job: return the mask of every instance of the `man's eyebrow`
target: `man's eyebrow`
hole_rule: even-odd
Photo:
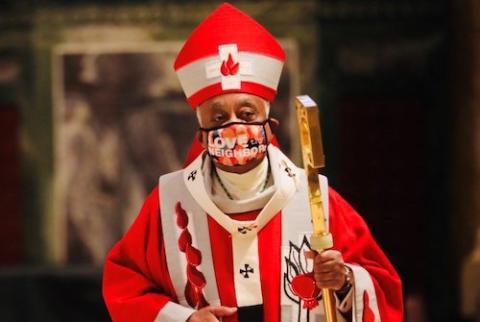
[[[211,106],[211,109],[217,110],[221,110],[223,108],[224,104],[220,101],[214,101]]]
[[[237,102],[238,106],[242,106],[246,105],[251,106],[256,106],[255,101],[249,98],[243,98],[241,99]]]

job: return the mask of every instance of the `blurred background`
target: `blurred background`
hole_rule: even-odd
[[[159,175],[180,168],[196,129],[196,118],[186,103],[171,66],[177,52],[194,27],[218,5],[219,1],[5,1],[0,2],[0,317],[5,322],[36,321],[110,321],[101,297],[102,262],[108,249],[119,239],[134,219],[147,193],[155,186]],[[403,279],[407,322],[480,321],[480,2],[473,0],[335,0],[299,1],[231,1],[278,36],[289,57],[272,112],[282,122],[277,134],[284,149],[298,165],[300,155],[292,102],[295,95],[310,94],[320,104],[329,181],[362,215]]]

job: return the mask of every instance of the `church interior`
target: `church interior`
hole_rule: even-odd
[[[0,3],[0,198],[2,212],[0,228],[0,317],[5,322],[40,321],[109,321],[101,293],[102,264],[106,254],[132,223],[147,194],[155,187],[159,175],[181,168],[197,129],[195,113],[188,107],[172,68],[175,55],[193,28],[221,2],[217,1],[126,0],[122,1],[5,0]],[[276,101],[272,105],[271,115],[281,121],[276,133],[281,148],[301,167],[301,156],[293,103],[296,95],[309,94],[319,104],[326,163],[325,173],[331,186],[342,195],[358,210],[403,280],[405,322],[480,322],[480,2],[473,0],[320,0],[250,1],[231,1],[269,29],[280,41],[288,56]]]

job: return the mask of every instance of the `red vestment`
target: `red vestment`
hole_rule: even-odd
[[[177,300],[168,271],[160,219],[159,191],[157,187],[147,198],[135,222],[126,234],[115,246],[107,256],[104,270],[103,289],[104,298],[113,321],[118,322],[149,322],[154,321],[159,312],[168,302]],[[391,264],[371,235],[367,226],[363,220],[356,212],[338,193],[330,188],[329,197],[330,230],[334,238],[334,248],[341,252],[346,263],[362,266],[370,275],[374,284],[378,309],[382,321],[401,322],[403,318],[403,310],[401,282],[399,277]],[[259,234],[259,252],[265,322],[280,322],[280,254],[281,216],[277,215],[267,224]],[[228,233],[210,217],[208,223],[212,248],[212,252],[221,305],[236,306],[234,291],[231,248]],[[369,310],[368,296],[364,296],[363,321],[370,322],[372,314]],[[253,212],[245,215],[236,215],[235,219],[250,219],[257,214]],[[237,321],[236,317],[223,320],[230,322]]]

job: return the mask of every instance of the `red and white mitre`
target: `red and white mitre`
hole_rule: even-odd
[[[285,57],[284,51],[278,42],[266,29],[253,19],[232,5],[225,3],[220,6],[205,19],[192,33],[180,51],[174,64],[174,68],[178,76],[184,92],[190,105],[195,108],[208,99],[224,93],[241,92],[252,94],[262,97],[269,101],[274,101]]]

